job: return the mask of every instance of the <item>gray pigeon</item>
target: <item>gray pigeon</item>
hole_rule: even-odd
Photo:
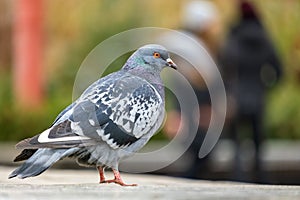
[[[80,165],[91,166],[96,166],[99,172],[100,178],[100,183],[109,183],[113,182],[125,186],[129,186],[122,181],[118,168],[118,164],[121,159],[132,155],[143,147],[158,129],[161,125],[164,117],[164,86],[160,77],[161,70],[165,67],[171,67],[176,69],[176,66],[170,58],[166,49],[160,45],[150,44],[140,48],[134,53],[131,56],[124,65],[121,70],[110,74],[98,80],[88,87],[78,99],[59,114],[50,128],[36,136],[23,140],[16,145],[16,148],[24,150],[14,160],[14,162],[26,160],[22,165],[11,173],[9,177],[25,178],[39,175],[53,165],[57,161],[66,157],[70,157],[75,158]],[[105,180],[104,173],[104,168],[112,168],[114,175],[114,180]]]

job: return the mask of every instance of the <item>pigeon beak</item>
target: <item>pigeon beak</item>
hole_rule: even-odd
[[[177,70],[177,65],[169,58],[166,59],[167,63],[167,66],[172,68],[176,70]]]

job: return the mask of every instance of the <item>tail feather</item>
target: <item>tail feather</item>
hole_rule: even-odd
[[[17,162],[29,159],[38,149],[24,149],[13,161],[13,162]]]
[[[50,167],[56,162],[61,159],[75,153],[75,152],[79,150],[78,148],[64,149],[59,149],[41,148],[43,149],[38,149],[29,159],[18,168],[11,173],[8,178],[10,178],[17,177],[22,179],[25,178],[39,175]]]

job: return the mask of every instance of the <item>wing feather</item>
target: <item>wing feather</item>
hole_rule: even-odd
[[[153,134],[152,127],[157,127],[157,123],[162,121],[161,118],[163,103],[162,98],[152,85],[143,79],[129,75],[117,77],[109,78],[102,82],[98,81],[86,90],[78,100],[64,110],[55,121],[54,125],[39,135],[29,139],[22,141],[16,146],[20,148],[37,148],[44,147],[61,148],[75,146],[94,144],[98,142],[106,142],[110,147],[115,149],[130,145],[146,134]]]

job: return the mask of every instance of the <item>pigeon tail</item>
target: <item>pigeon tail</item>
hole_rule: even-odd
[[[69,156],[73,154],[77,151],[79,150],[79,148],[63,149],[59,149],[41,148],[43,149],[38,149],[29,159],[18,168],[11,173],[8,178],[11,179],[9,178],[17,177],[22,179],[24,178],[36,176],[42,173],[54,164],[54,163],[63,158]]]

